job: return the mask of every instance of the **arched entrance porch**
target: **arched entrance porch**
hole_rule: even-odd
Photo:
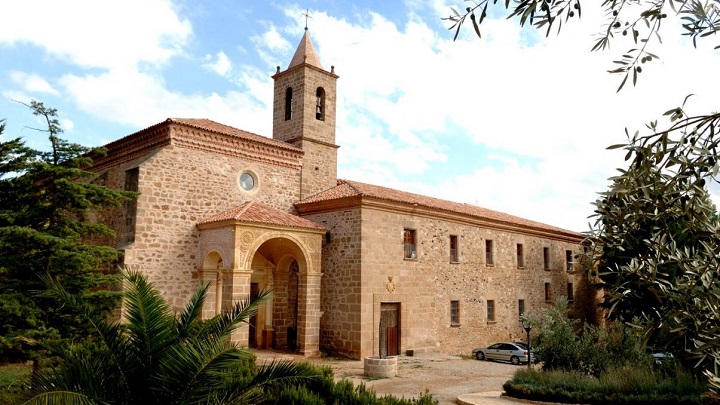
[[[198,225],[202,252],[199,274],[202,281],[215,284],[206,300],[203,315],[209,317],[238,301],[247,298],[253,290],[273,290],[272,298],[261,306],[249,325],[244,325],[236,329],[231,336],[232,341],[241,345],[263,348],[292,349],[307,356],[319,355],[321,254],[321,242],[326,230],[313,222],[254,203],[249,208],[260,212],[243,211],[239,213],[256,218],[262,212],[264,218],[271,216],[283,224],[258,223],[242,219],[242,215],[230,218],[225,214],[218,215],[222,220],[209,220]]]

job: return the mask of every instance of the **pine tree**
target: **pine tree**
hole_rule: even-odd
[[[47,133],[50,146],[48,152],[29,149],[19,137],[0,144],[0,320],[0,361],[18,361],[38,359],[45,353],[42,346],[84,342],[91,330],[79,313],[74,313],[43,293],[46,287],[39,277],[47,275],[62,282],[69,292],[79,297],[101,312],[106,313],[117,306],[118,301],[116,264],[120,253],[112,247],[88,244],[89,238],[113,235],[112,230],[103,225],[89,221],[89,212],[118,206],[135,196],[131,193],[111,189],[91,182],[95,174],[90,171],[92,163],[88,153],[104,153],[103,149],[91,149],[64,140],[59,137],[62,132],[55,109],[45,107],[42,102],[31,101],[28,106],[34,114],[45,121],[46,129],[38,130]]]

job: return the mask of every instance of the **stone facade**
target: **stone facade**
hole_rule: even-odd
[[[110,224],[117,233],[115,239],[102,241],[124,251],[124,264],[143,271],[175,309],[181,309],[200,284],[210,284],[202,317],[211,317],[252,293],[272,289],[272,298],[261,306],[248,325],[240,328],[231,336],[234,342],[247,346],[294,350],[311,357],[325,351],[354,358],[430,350],[458,354],[495,341],[523,339],[518,317],[523,310],[536,315],[556,297],[567,294],[570,282],[580,297],[587,297],[576,274],[568,271],[568,260],[581,245],[582,235],[498,212],[371,185],[337,179],[337,147],[335,140],[337,74],[323,70],[306,32],[287,70],[276,72],[272,139],[204,119],[169,119],[107,145],[108,155],[95,157],[96,180],[112,187],[139,191],[139,198],[123,207],[95,214],[97,219]]]
[[[323,245],[323,315],[322,346],[327,351],[355,358],[378,354],[381,336],[379,332],[381,303],[400,303],[399,353],[433,350],[456,354],[467,353],[473,348],[499,341],[523,339],[524,333],[519,321],[519,300],[523,300],[524,311],[536,316],[557,297],[568,294],[568,282],[575,288],[583,277],[568,271],[568,254],[574,259],[581,237],[568,232],[552,234],[544,230],[530,229],[515,225],[484,222],[474,217],[419,208],[412,204],[379,202],[372,196],[365,195],[334,209],[329,202],[301,204],[300,212],[303,216],[327,227],[330,235]],[[406,229],[415,231],[416,249],[414,258],[405,258],[403,234]],[[458,301],[459,322],[451,322],[451,301]],[[487,263],[486,241],[492,241],[493,264]],[[451,236],[455,237],[457,256],[451,259]],[[493,302],[494,320],[488,320],[488,300]],[[522,266],[518,267],[517,244],[522,244]],[[547,270],[545,264],[545,248],[549,254]],[[545,295],[545,283],[549,283],[548,300]]]

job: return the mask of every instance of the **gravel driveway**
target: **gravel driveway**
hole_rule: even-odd
[[[363,382],[380,394],[390,394],[400,397],[416,397],[427,389],[442,405],[456,404],[456,398],[461,395],[489,391],[502,391],[502,384],[511,378],[515,371],[524,366],[515,366],[503,363],[462,358],[457,356],[429,353],[412,356],[399,356],[397,376],[393,378],[369,379],[364,376],[363,361],[327,358],[319,359],[310,359],[313,363],[331,366],[336,379],[349,379],[356,385]],[[259,362],[271,352],[257,353]],[[286,357],[284,355],[272,357]]]

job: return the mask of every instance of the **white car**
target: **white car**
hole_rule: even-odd
[[[479,360],[492,360],[507,361],[515,365],[528,362],[528,352],[527,345],[521,342],[502,342],[500,343],[496,343],[486,348],[477,348],[472,351],[474,357]]]

